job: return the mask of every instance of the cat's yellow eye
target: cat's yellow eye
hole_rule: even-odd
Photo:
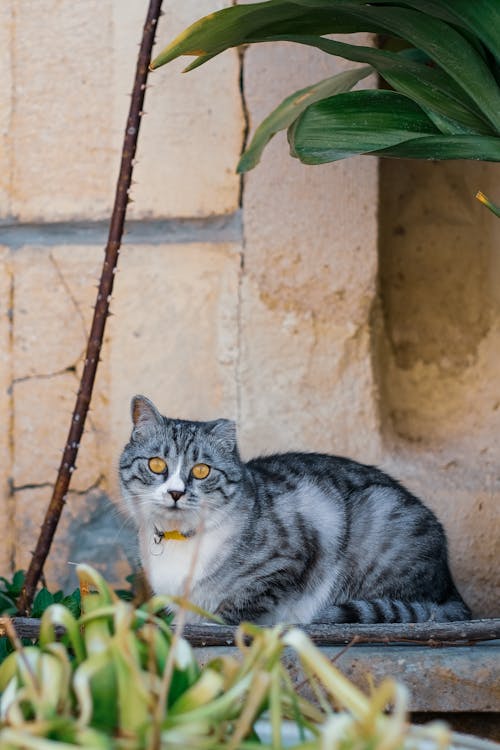
[[[193,477],[200,480],[205,478],[209,475],[211,470],[209,466],[205,464],[201,463],[195,465],[191,470]]]
[[[163,474],[167,467],[165,460],[159,457],[153,457],[149,459],[148,464],[149,468],[153,473],[158,474]]]

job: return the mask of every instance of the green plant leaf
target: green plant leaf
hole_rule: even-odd
[[[71,594],[66,596],[62,599],[61,604],[69,610],[74,617],[79,617],[81,613],[81,595],[79,589],[75,589]]]
[[[477,200],[478,200],[484,205],[493,213],[500,218],[500,206],[492,202],[482,191],[478,191],[475,196]]]
[[[433,110],[421,102],[420,105],[429,118],[442,134],[451,135],[471,135],[488,134],[488,130],[482,131],[478,129],[472,129],[466,126],[455,119],[450,118]]]
[[[401,4],[429,14],[455,25],[476,35],[500,62],[500,3],[496,0],[401,0]]]
[[[313,103],[338,93],[349,91],[360,80],[373,72],[371,67],[364,66],[356,69],[343,72],[295,92],[285,99],[281,103],[258,127],[249,146],[241,157],[236,172],[245,172],[255,167],[260,160],[263,151],[268,142],[276,133],[289,127],[305,109]]]
[[[7,636],[0,637],[0,665],[8,655],[13,651],[13,647],[10,642]]]
[[[184,54],[198,56],[188,69],[196,67],[229,47],[260,41],[291,41],[314,46],[328,53],[373,66],[401,97],[394,112],[383,108],[391,100],[371,97],[370,92],[364,92],[365,98],[346,98],[344,94],[333,96],[321,91],[322,82],[290,96],[279,105],[258,128],[248,150],[239,161],[238,172],[246,171],[256,165],[267,142],[279,130],[287,126],[292,153],[308,164],[322,163],[360,153],[366,153],[413,158],[473,158],[498,161],[498,142],[493,136],[500,132],[500,90],[496,77],[500,71],[485,49],[500,60],[500,4],[495,0],[405,0],[389,4],[384,0],[270,0],[266,2],[230,7],[199,20],[175,39],[152,63],[153,68]],[[384,32],[400,38],[434,62],[430,65],[407,54],[375,49],[322,38],[323,34],[354,31]],[[376,107],[370,112],[356,109],[360,105]],[[409,108],[409,99],[419,107]]]
[[[233,6],[208,15],[197,21],[180,34],[164,49],[155,58],[149,67],[153,70],[183,55],[199,56],[203,62],[228,48],[258,41],[264,41],[266,37],[278,34],[307,34],[354,33],[358,31],[372,31],[376,33],[382,33],[386,30],[371,21],[363,25],[358,16],[345,9],[343,2],[310,2],[283,0],[267,0],[255,4]]]
[[[66,642],[70,644],[75,655],[76,663],[81,663],[85,658],[85,650],[84,643],[76,617],[73,616],[69,609],[61,604],[55,604],[44,611],[40,626],[40,646],[47,647],[56,641],[55,627],[60,626],[64,628],[66,632],[65,636]]]
[[[396,91],[409,97],[429,113],[436,113],[435,123],[439,129],[441,123],[446,129],[442,132],[462,132],[485,134],[494,134],[494,130],[468,95],[449,75],[439,68],[433,67],[414,58],[414,49],[396,53],[360,45],[353,45],[316,36],[294,35],[285,36],[279,35],[268,41],[289,41],[313,46],[327,53],[357,62],[367,63],[373,66],[378,72]]]
[[[4,577],[0,577],[0,581],[2,581],[5,587],[5,591],[9,594],[16,598],[20,595],[25,579],[25,572],[21,570],[15,573],[13,577],[11,582]]]
[[[0,612],[4,615],[12,615],[16,613],[17,609],[15,603],[15,599],[0,591]]]
[[[40,618],[46,609],[54,603],[54,597],[46,588],[42,588],[37,594],[34,599],[31,614],[32,618]]]
[[[500,162],[500,138],[485,136],[469,136],[465,135],[445,136],[439,135],[410,140],[388,148],[373,153],[380,156],[414,159],[454,160],[461,159]]]
[[[412,9],[370,5],[359,8],[359,16],[363,19],[371,19],[385,26],[388,31],[410,42],[416,47],[423,50],[465,90],[493,125],[500,133],[500,91],[492,72],[473,46],[455,29],[441,20]]]
[[[24,570],[16,571],[13,577],[12,584],[11,592],[16,596],[20,595],[25,582],[26,574]]]
[[[420,108],[410,99],[394,92],[379,90],[364,90],[341,94],[323,100],[310,106],[295,122],[289,130],[289,139],[292,155],[297,156],[303,163],[316,164],[333,161],[362,153],[367,153],[394,146],[405,141],[439,133],[436,127]]]

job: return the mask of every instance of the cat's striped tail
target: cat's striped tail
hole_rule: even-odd
[[[355,600],[337,605],[331,605],[324,608],[314,617],[313,622],[318,623],[364,623],[368,624],[385,623],[409,623],[431,621],[439,622],[469,620],[471,616],[469,609],[461,599],[451,599],[442,603],[423,601],[402,602],[402,600],[385,599],[361,600]]]

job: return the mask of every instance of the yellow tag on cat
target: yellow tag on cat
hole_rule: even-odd
[[[171,531],[167,531],[163,532],[162,538],[165,540],[171,540],[182,541],[187,540],[188,537],[179,531],[177,530],[173,530]]]

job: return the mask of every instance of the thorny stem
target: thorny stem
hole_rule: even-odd
[[[149,64],[158,20],[160,15],[162,0],[150,0],[139,52],[129,112],[124,137],[121,162],[105,254],[91,328],[88,340],[83,371],[67,439],[52,496],[40,532],[18,603],[20,613],[26,613],[30,607],[50,549],[66,499],[92,394],[110,302],[129,198],[129,192],[146,88]]]

